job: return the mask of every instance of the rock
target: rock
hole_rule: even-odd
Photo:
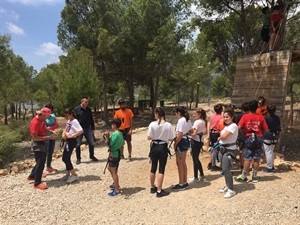
[[[14,173],[18,173],[19,171],[18,165],[13,165],[11,168],[11,173],[14,172]]]
[[[7,169],[0,169],[0,176],[4,176],[8,174],[9,173]]]
[[[293,162],[292,167],[295,167],[300,168],[300,163],[294,163]]]
[[[11,174],[13,176],[17,173],[15,171],[11,171],[10,175]]]
[[[24,163],[23,166],[24,166],[24,170],[29,168],[29,164],[28,163]]]
[[[18,170],[21,171],[25,169],[23,162],[22,164],[17,164]]]

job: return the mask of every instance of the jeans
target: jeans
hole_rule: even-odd
[[[55,140],[50,140],[46,141],[47,152],[47,156],[46,165],[47,167],[51,167],[52,158],[55,147]]]
[[[65,145],[63,153],[62,160],[65,164],[66,166],[66,170],[69,171],[73,169],[73,166],[71,162],[71,157],[73,150],[77,145],[77,139],[75,138],[71,139],[68,139],[66,144]]]
[[[83,129],[83,134],[77,137],[76,155],[77,160],[80,160],[81,158],[81,153],[80,148],[82,141],[83,136],[84,136],[89,146],[89,150],[90,158],[94,157],[94,138],[93,133],[91,127],[89,128]]]
[[[35,178],[34,185],[36,186],[40,184],[41,183],[42,175],[45,165],[46,159],[46,155],[47,153],[43,151],[34,151],[34,155],[36,163],[36,164],[33,168],[30,175],[28,176],[31,178]]]
[[[193,161],[194,174],[194,178],[198,178],[198,171],[200,172],[200,176],[204,176],[203,168],[201,163],[199,159],[199,157],[200,151],[204,143],[196,141],[192,139],[191,142],[192,157]]]
[[[222,159],[220,160],[222,163],[222,172],[225,178],[226,186],[229,188],[227,189],[233,190],[233,177],[231,171],[230,172],[232,165],[233,159],[231,155],[236,156],[236,151],[234,150],[228,150],[230,151],[226,153],[220,157]]]

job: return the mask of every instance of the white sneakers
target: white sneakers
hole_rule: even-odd
[[[79,179],[78,176],[79,175],[73,175],[69,176],[69,177],[66,182],[69,184],[74,182],[75,181]]]
[[[224,193],[228,191],[228,187],[226,186],[222,187],[224,188],[219,189],[220,194],[221,193]]]
[[[190,180],[188,181],[192,182],[196,182],[196,183],[200,181],[199,178],[195,178],[193,177],[188,179]]]
[[[230,198],[234,196],[235,194],[236,196],[236,192],[232,190],[231,190],[227,188],[229,187],[225,186],[218,191],[221,193],[225,193],[224,198]]]

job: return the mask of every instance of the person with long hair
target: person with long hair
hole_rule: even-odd
[[[207,117],[206,112],[204,109],[200,108],[194,112],[194,117],[196,120],[194,121],[193,128],[192,132],[190,134],[192,138],[191,141],[191,149],[193,162],[194,176],[195,177],[188,179],[193,182],[197,182],[201,180],[204,181],[206,180],[204,174],[202,165],[199,159],[200,151],[203,145],[204,138],[204,134],[205,136],[207,132]],[[199,180],[198,174],[198,170],[200,174],[200,178]]]
[[[62,137],[66,142],[63,153],[62,160],[65,163],[66,167],[66,174],[64,178],[65,178],[67,183],[71,183],[77,180],[78,180],[78,176],[75,171],[72,164],[71,160],[71,156],[74,149],[77,145],[77,137],[83,134],[83,130],[76,117],[74,110],[72,110],[68,108],[69,109],[66,109],[64,113],[67,120],[66,126],[63,132]]]
[[[155,121],[151,122],[148,129],[148,135],[147,139],[152,141],[149,156],[151,161],[150,180],[151,189],[150,187],[150,193],[156,193],[156,197],[163,197],[169,195],[169,192],[163,191],[162,187],[164,176],[165,169],[167,161],[169,149],[168,148],[168,142],[173,139],[173,133],[171,124],[165,120],[165,111],[159,107],[154,110]],[[155,182],[157,167],[159,168],[157,179],[157,186],[155,186]]]
[[[219,152],[222,170],[222,174],[224,175],[226,186],[225,186],[219,190],[219,192],[224,193],[225,193],[224,198],[230,198],[234,196],[236,194],[234,190],[233,183],[233,178],[232,174],[230,170],[232,166],[232,163],[235,158],[237,154],[237,148],[236,143],[238,135],[238,127],[234,122],[234,111],[230,108],[224,110],[223,116],[224,120],[224,129],[222,130],[218,139],[219,144],[222,146],[223,150]]]
[[[176,162],[178,170],[179,182],[179,183],[173,186],[171,190],[184,190],[190,186],[187,182],[187,168],[186,159],[187,151],[189,147],[190,143],[189,144],[188,134],[193,131],[192,130],[192,124],[189,118],[189,115],[186,107],[177,107],[175,110],[178,121],[176,127],[176,137],[174,145],[174,148],[176,152]]]

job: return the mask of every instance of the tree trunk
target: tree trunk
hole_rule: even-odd
[[[133,83],[132,76],[129,76],[126,80],[127,87],[129,98],[129,105],[128,103],[129,108],[133,110],[134,108],[134,87]]]
[[[105,71],[105,67],[104,62],[101,62],[102,66],[99,69],[100,72],[101,70],[101,74],[99,74],[99,77],[102,77],[103,85],[103,114],[103,118],[107,126],[109,126],[108,109],[108,101],[107,97],[108,87],[108,79],[107,75]]]
[[[4,104],[4,124],[7,125],[8,125],[8,115],[7,104]]]

